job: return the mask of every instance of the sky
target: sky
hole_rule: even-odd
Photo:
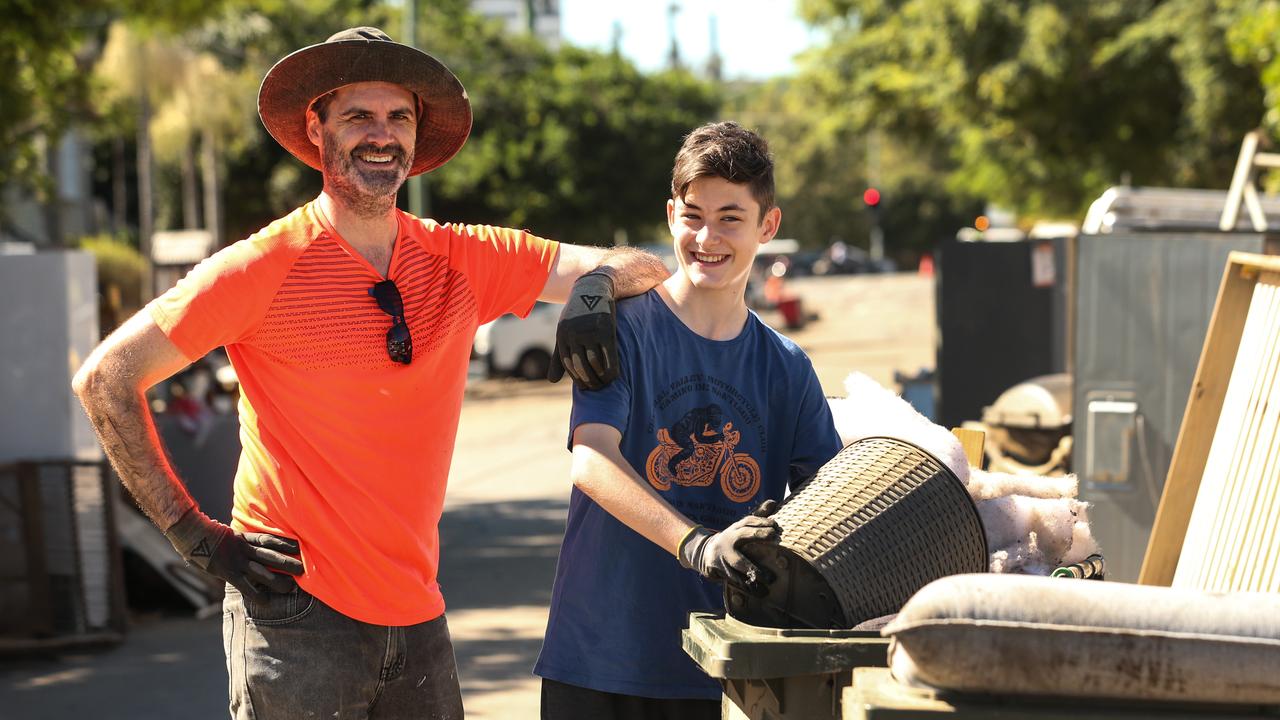
[[[675,25],[682,60],[688,68],[703,69],[710,54],[710,17],[715,17],[725,79],[762,79],[790,74],[793,70],[792,56],[817,41],[818,36],[795,16],[794,3],[787,0],[675,0],[680,6]],[[560,0],[561,36],[572,44],[604,50],[611,48],[615,21],[622,22],[622,52],[645,71],[655,70],[665,66],[670,46],[667,8],[671,3],[667,0]]]

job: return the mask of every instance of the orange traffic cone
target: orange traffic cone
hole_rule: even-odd
[[[934,273],[934,262],[932,254],[925,254],[921,256],[918,267],[918,275],[924,277],[932,277]]]

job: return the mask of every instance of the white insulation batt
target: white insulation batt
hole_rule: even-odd
[[[1077,499],[1078,484],[1074,475],[1046,477],[992,473],[969,466],[960,441],[948,430],[928,420],[897,395],[862,373],[854,372],[845,379],[846,397],[829,399],[836,426],[845,445],[865,438],[887,436],[907,441],[927,451],[948,467],[967,487],[976,504],[987,537],[991,572],[1048,575],[1056,567],[1081,561],[1099,551],[1088,524],[1087,504]]]

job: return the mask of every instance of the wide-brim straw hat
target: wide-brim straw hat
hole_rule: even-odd
[[[295,51],[275,64],[263,79],[258,98],[259,114],[269,133],[288,151],[311,168],[322,170],[320,151],[307,136],[305,112],[315,99],[341,87],[359,82],[386,82],[401,86],[416,95],[420,103],[414,159],[408,174],[412,176],[440,167],[460,150],[469,135],[472,122],[472,113],[467,93],[459,80],[443,63],[421,50],[395,42],[383,31],[370,27],[357,27],[336,33],[324,42]]]

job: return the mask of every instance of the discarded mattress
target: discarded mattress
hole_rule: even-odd
[[[1280,595],[1257,593],[1215,594],[1192,590],[1115,583],[1083,582],[1030,576],[985,574],[951,576],[931,583],[914,595],[882,633],[891,638],[890,667],[895,678],[905,684],[972,693],[1270,705],[1280,701]]]

